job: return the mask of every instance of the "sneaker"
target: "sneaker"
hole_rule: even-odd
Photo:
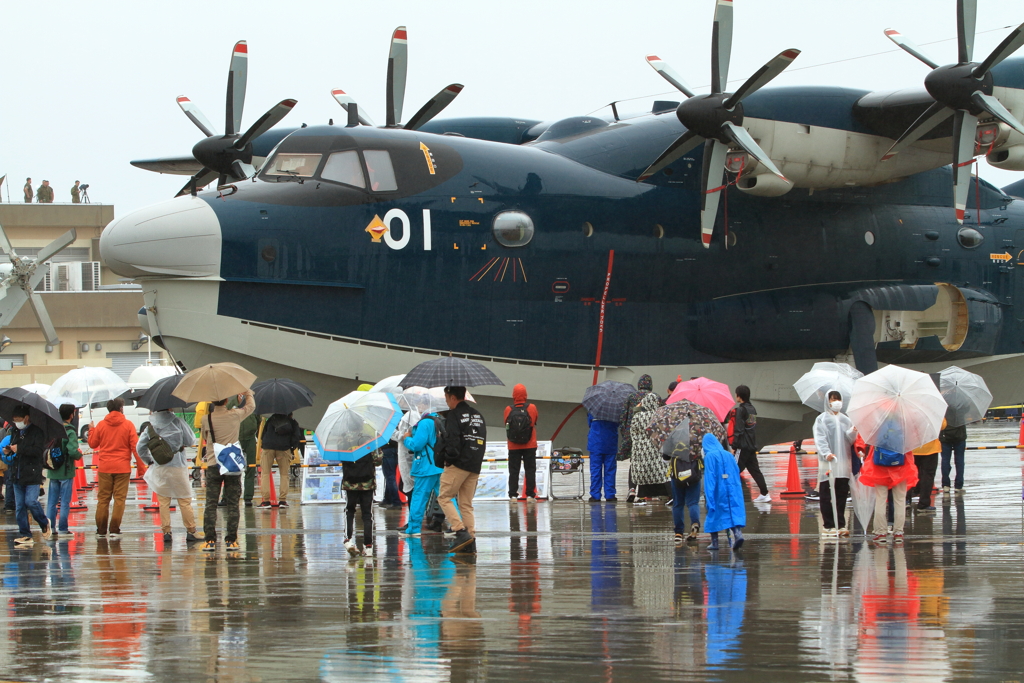
[[[447,527],[443,530],[443,537],[447,539],[455,538],[456,532]]]
[[[588,502],[593,503],[599,503],[601,502],[599,498],[594,498],[596,497],[591,496],[588,501]]]
[[[53,535],[52,524],[48,523],[46,528],[41,531],[42,537],[45,541],[49,541]]]
[[[359,550],[355,543],[352,539],[345,540],[344,546],[347,551],[351,557],[355,557],[359,554]]]
[[[190,543],[199,541],[203,540],[203,536],[202,532],[195,531],[197,532],[187,532],[186,537],[186,541]]]
[[[629,489],[626,501],[628,503],[633,503],[636,498],[636,489]]]
[[[891,524],[887,526],[887,533],[891,535],[893,532],[893,527]]]
[[[217,507],[225,507],[227,506],[227,502],[226,501],[222,499],[217,503]]]
[[[943,494],[947,494],[947,496],[950,492],[950,487],[948,486],[943,486],[942,489]]]
[[[405,532],[408,528],[408,523],[397,528],[397,531],[401,532]]]
[[[733,550],[739,550],[743,545],[745,540],[743,536],[742,530],[737,527],[733,529],[733,544],[732,546]]]
[[[605,501],[606,502],[616,503],[617,502],[617,498],[614,496],[608,498],[606,498]]]
[[[368,558],[372,558],[374,555],[373,547],[369,545],[365,545],[362,551],[362,555]]]
[[[811,501],[820,501],[820,496],[817,491],[810,491],[805,495],[805,499]]]
[[[120,540],[120,539],[122,535],[119,533],[109,533],[107,537],[110,541]]]
[[[955,491],[955,495],[959,496],[964,494],[964,489],[962,488],[956,488]]]
[[[448,548],[448,552],[458,552],[473,542],[475,538],[465,529],[461,529],[457,531],[451,544]]]
[[[692,523],[690,527],[690,531],[688,536],[688,540],[692,541],[696,541],[698,537],[700,527],[698,523]]]
[[[226,543],[226,550],[230,552],[236,552],[240,550],[239,544],[237,540]]]
[[[172,534],[170,533],[164,533],[163,536],[163,541],[165,544],[173,542],[172,541]]]
[[[872,540],[876,543],[883,544],[888,543],[888,535],[883,533],[878,533],[873,536]]]
[[[838,535],[841,537],[848,537],[851,535],[850,534],[849,530],[845,527],[839,529]]]
[[[837,529],[833,528],[823,528],[821,532],[821,537],[837,537],[838,533]]]
[[[277,506],[280,508],[288,508],[289,506],[288,502],[285,500],[279,500]]]
[[[32,536],[26,536],[20,537],[15,539],[15,545],[29,545],[34,543],[34,540]]]
[[[406,530],[404,530],[400,532],[400,534],[405,537],[421,537],[421,532],[409,532]]]
[[[213,540],[208,540],[202,545],[201,550],[205,552],[214,552],[216,549],[216,542]]]
[[[260,509],[272,509],[273,507],[272,503],[267,500],[262,500],[256,507]]]
[[[680,533],[676,533],[674,536],[674,541],[675,545],[681,545],[683,544],[685,539],[684,535]]]
[[[904,540],[904,534],[901,530],[901,532],[894,532],[893,537],[894,543],[902,543]]]
[[[754,499],[753,502],[760,503],[764,503],[771,502],[771,497],[768,493],[761,495]]]
[[[101,539],[105,539],[107,538],[107,534],[105,533],[99,533],[99,531],[96,535],[96,538]]]
[[[511,495],[508,496],[510,502],[515,502],[518,500],[518,496],[509,494]]]

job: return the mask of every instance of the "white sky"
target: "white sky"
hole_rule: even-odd
[[[391,31],[401,23],[408,26],[410,63],[405,118],[447,83],[460,82],[467,87],[443,116],[504,115],[550,120],[588,113],[611,101],[666,93],[667,85],[642,59],[651,51],[669,62],[694,89],[705,90],[710,75],[709,56],[713,0],[653,0],[643,3],[516,0],[410,2],[292,1],[201,2],[5,2],[0,7],[0,47],[5,61],[0,81],[0,174],[8,173],[2,197],[19,200],[24,177],[51,180],[58,201],[69,201],[68,189],[76,178],[90,184],[93,202],[115,203],[117,215],[171,197],[188,178],[158,175],[130,167],[129,159],[187,154],[202,135],[175,105],[175,96],[187,94],[222,131],[225,87],[231,47],[240,38],[248,41],[250,59],[243,129],[276,102],[292,96],[299,104],[280,126],[344,121],[344,112],[328,95],[332,87],[344,87],[376,121],[382,121],[387,53]],[[920,86],[928,68],[885,39],[883,29],[895,27],[941,64],[955,61],[955,0],[736,0],[734,44],[730,76],[737,84],[779,51],[795,46],[804,52],[773,85],[837,85],[875,90]],[[1024,16],[1024,4],[1016,0],[980,0],[975,58],[980,61]],[[981,165],[981,176],[1002,187],[1024,176]]]

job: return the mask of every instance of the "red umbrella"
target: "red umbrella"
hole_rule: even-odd
[[[724,421],[729,412],[735,406],[735,400],[729,387],[725,384],[702,377],[699,377],[688,381],[679,383],[667,400],[666,404],[671,404],[681,399],[687,399],[712,411],[720,421]]]

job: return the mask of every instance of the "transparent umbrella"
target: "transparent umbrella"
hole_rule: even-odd
[[[838,389],[843,397],[843,413],[848,410],[855,380],[865,375],[846,363],[818,362],[813,365],[811,370],[804,374],[793,386],[803,404],[817,411],[824,411],[828,392]]]
[[[938,438],[947,405],[945,401],[929,375],[894,365],[890,365],[857,380],[854,385],[848,413],[866,443],[901,453],[908,452]]]
[[[981,420],[987,412],[994,398],[982,377],[955,366],[951,366],[939,373],[940,380],[939,389],[948,406],[946,415],[948,427],[957,427]]]
[[[316,428],[314,438],[324,460],[353,462],[383,445],[390,439],[402,416],[401,410],[393,396],[383,393],[367,393],[348,402],[344,399],[332,403]]]
[[[873,489],[861,483],[858,476],[850,479],[850,486],[853,503],[854,512],[865,534],[869,532],[869,526],[872,516],[874,508],[874,498],[875,494]]]
[[[125,381],[108,368],[98,367],[86,367],[72,370],[59,377],[52,385],[46,396],[48,400],[58,405],[62,403],[71,403],[79,407],[89,406],[91,420],[91,405],[98,403],[102,403],[129,393],[131,389]]]

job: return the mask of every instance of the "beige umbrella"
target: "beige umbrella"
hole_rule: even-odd
[[[171,394],[189,403],[204,401],[218,401],[247,391],[256,379],[256,376],[241,366],[233,363],[223,362],[207,365],[197,368],[185,374]]]

